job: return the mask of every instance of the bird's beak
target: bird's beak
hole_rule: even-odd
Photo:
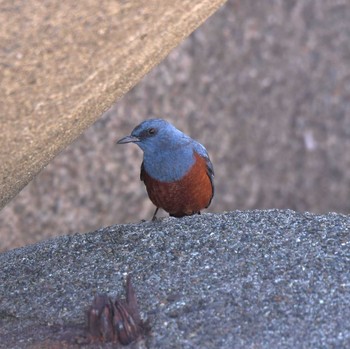
[[[122,144],[134,142],[138,142],[141,140],[138,137],[132,136],[131,135],[129,136],[124,137],[116,142],[118,144]]]

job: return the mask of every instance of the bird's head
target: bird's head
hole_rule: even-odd
[[[131,143],[135,143],[145,152],[156,152],[160,150],[164,150],[171,149],[175,148],[185,142],[188,143],[189,138],[171,124],[165,120],[161,119],[150,119],[143,122],[134,128],[130,135],[123,138],[116,142],[119,144]]]

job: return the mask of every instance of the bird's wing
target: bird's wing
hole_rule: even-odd
[[[212,198],[214,195],[214,170],[213,165],[209,157],[209,155],[207,151],[203,145],[198,142],[194,141],[193,143],[194,145],[194,149],[199,155],[205,159],[207,167],[207,173],[211,183],[212,187],[212,193],[213,191]]]
[[[144,162],[142,162],[141,167],[140,176],[140,180],[143,181],[144,181],[144,173],[145,171],[144,166]]]

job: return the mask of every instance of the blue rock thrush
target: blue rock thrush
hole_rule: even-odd
[[[205,147],[185,134],[163,119],[151,119],[143,122],[134,128],[130,135],[119,140],[117,144],[131,143],[135,143],[144,151],[144,156],[141,168],[140,178],[145,184],[150,199],[156,207],[152,220],[155,220],[159,207],[168,212],[170,216],[181,217],[198,213],[203,209],[209,206],[214,194],[214,187],[213,183],[214,173],[213,167]]]

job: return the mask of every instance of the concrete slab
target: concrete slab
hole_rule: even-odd
[[[170,1],[114,1],[108,0],[98,1],[70,2],[60,1],[38,2],[33,0],[12,2],[2,0],[0,4],[0,21],[1,25],[0,42],[0,117],[1,127],[0,150],[0,209],[26,185],[55,155],[69,144],[101,115],[117,99],[138,82],[140,78],[159,62],[180,42],[202,23],[222,4],[225,0],[204,0],[194,2],[190,0]]]

